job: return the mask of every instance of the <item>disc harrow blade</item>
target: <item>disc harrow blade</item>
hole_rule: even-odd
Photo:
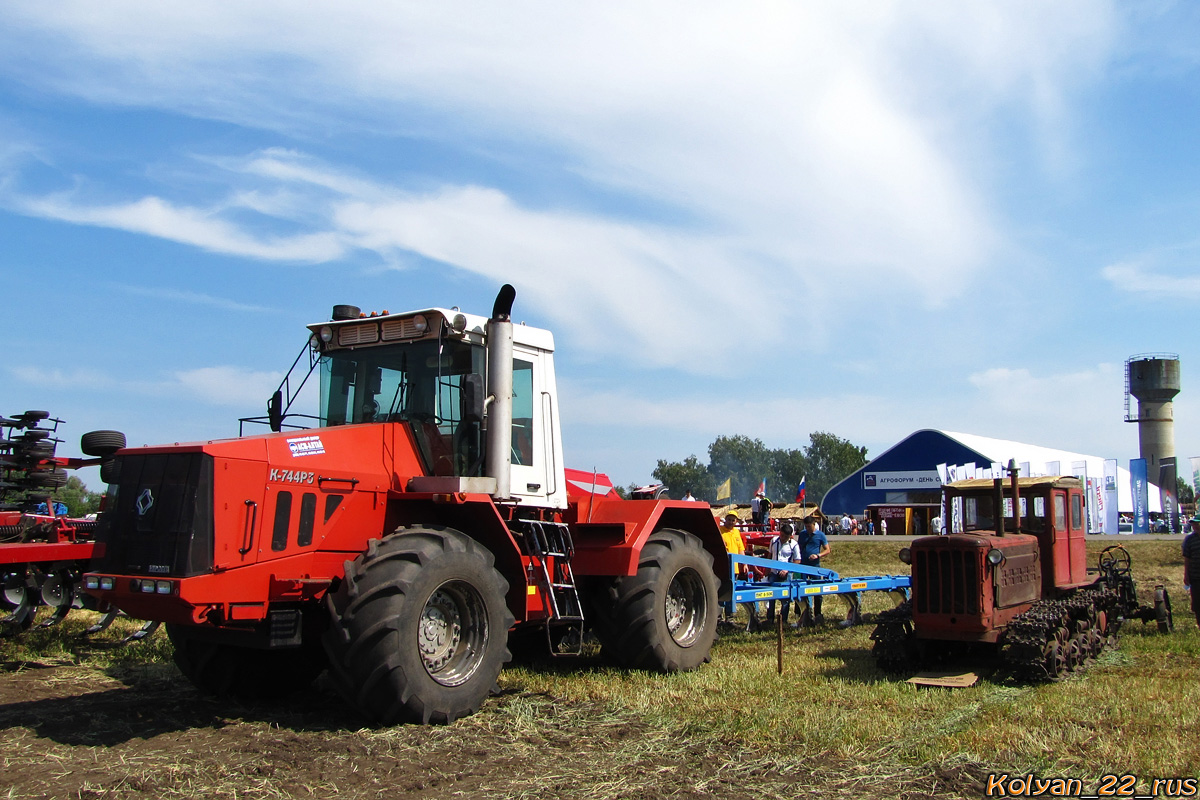
[[[160,625],[160,621],[146,621],[141,628],[130,635],[123,640],[125,643],[141,641],[154,633]]]

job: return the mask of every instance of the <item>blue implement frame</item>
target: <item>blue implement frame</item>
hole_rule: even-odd
[[[875,591],[902,592],[906,600],[910,597],[911,577],[906,575],[864,576],[843,578],[834,570],[751,556],[730,554],[729,558],[730,564],[730,575],[733,587],[732,603],[747,603],[765,600],[781,600],[839,594],[857,594],[864,591]],[[791,574],[787,580],[774,582],[741,580],[737,576],[737,564],[766,568],[773,571],[786,571]]]

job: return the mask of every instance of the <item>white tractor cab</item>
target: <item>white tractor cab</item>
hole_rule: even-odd
[[[564,510],[567,503],[551,331],[512,323],[502,296],[491,320],[452,309],[433,308],[396,314],[364,315],[352,306],[337,306],[334,321],[310,325],[320,366],[321,426],[399,421],[409,424],[422,458],[425,476],[413,478],[408,488],[415,491],[466,491],[486,493],[499,500]],[[495,364],[511,364],[511,369],[494,369]]]

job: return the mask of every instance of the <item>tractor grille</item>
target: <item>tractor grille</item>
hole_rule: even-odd
[[[116,493],[109,496],[108,510],[101,516],[97,538],[105,544],[105,551],[97,570],[125,574],[188,577],[212,571],[213,557],[213,459],[202,452],[118,456]]]
[[[414,318],[385,320],[382,324],[382,339],[386,341],[392,340],[418,338],[426,331],[426,326],[418,327]]]
[[[979,614],[979,585],[978,554],[973,551],[940,549],[913,551],[913,598],[917,613],[942,614]]]
[[[338,334],[338,344],[344,346],[352,346],[362,344],[371,344],[379,341],[379,326],[374,323],[366,323],[358,325],[348,326],[340,328]]]

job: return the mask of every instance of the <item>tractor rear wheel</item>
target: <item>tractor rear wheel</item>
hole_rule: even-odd
[[[204,693],[223,698],[231,698],[247,702],[280,698],[307,688],[324,670],[327,664],[323,649],[315,642],[296,648],[261,649],[212,641],[200,634],[194,626],[167,624],[167,633],[174,647],[174,661],[191,683]]]
[[[494,687],[501,668],[510,658],[506,640],[514,619],[506,603],[507,582],[495,568],[492,553],[467,535],[452,529],[432,526],[405,528],[381,540],[372,540],[366,552],[347,564],[345,580],[326,600],[332,621],[324,639],[336,685],[348,700],[367,717],[384,725],[405,721],[444,724],[477,711]]]
[[[708,661],[716,632],[718,583],[713,568],[713,560],[697,536],[680,530],[664,529],[652,535],[643,548],[636,575],[617,578],[612,585],[613,600],[611,624],[595,629],[605,647],[619,662],[628,667],[667,672],[692,670]]]

